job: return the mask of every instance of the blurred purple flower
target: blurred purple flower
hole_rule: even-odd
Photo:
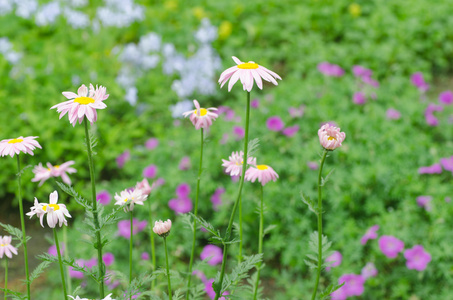
[[[404,248],[404,242],[392,236],[389,236],[385,235],[380,237],[378,242],[380,250],[381,250],[383,254],[389,258],[396,258],[399,252],[401,252]]]
[[[311,161],[307,163],[307,166],[312,170],[317,170],[319,168],[318,163]]]
[[[332,262],[331,264],[326,267],[326,271],[330,271],[331,268],[335,267],[340,265],[342,261],[342,256],[340,252],[338,251],[334,251],[333,254],[332,254],[325,259],[326,262]]]
[[[429,88],[429,86],[425,81],[421,72],[417,72],[411,75],[411,80],[412,84],[418,88],[420,92],[426,92]]]
[[[157,166],[152,164],[146,167],[145,167],[142,174],[144,178],[154,178],[156,176],[157,170]]]
[[[279,116],[272,116],[267,119],[266,124],[267,128],[271,131],[280,131],[284,128],[284,124],[282,120]]]
[[[293,118],[297,118],[302,117],[304,113],[305,107],[304,105],[300,105],[298,108],[292,107],[289,108],[288,111],[291,117]]]
[[[126,150],[116,158],[116,160],[118,168],[123,168],[123,167],[126,162],[126,161],[130,160],[130,151],[128,150]]]
[[[426,269],[427,265],[431,260],[431,255],[427,252],[424,250],[423,246],[419,245],[415,245],[412,249],[408,249],[404,252],[404,256],[407,260],[406,265],[408,269],[414,269],[418,271],[422,271]]]
[[[113,254],[109,252],[105,253],[102,257],[102,259],[105,265],[108,266],[112,265],[114,262],[115,258]]]
[[[82,279],[84,276],[83,272],[74,270],[70,265],[69,267],[69,276],[73,278]],[[75,261],[78,266],[83,267],[85,265],[85,261],[83,259],[79,259]]]
[[[56,245],[51,245],[53,246],[50,246],[48,250],[48,254],[53,256],[57,257],[58,254],[57,253]],[[59,243],[60,247],[60,248],[61,253],[59,254],[63,255],[65,249],[64,244]]]
[[[255,98],[255,99],[252,100],[250,105],[251,105],[252,108],[258,108],[259,106],[259,100]]]
[[[168,202],[168,206],[177,214],[179,214],[186,213],[191,211],[193,206],[191,199],[187,198],[178,198],[176,199],[172,199]]]
[[[361,239],[361,244],[364,245],[366,244],[368,240],[372,239],[376,239],[377,237],[377,231],[378,231],[380,226],[379,225],[375,225],[369,228]]]
[[[156,148],[158,146],[159,142],[157,138],[152,138],[148,139],[145,143],[145,147],[149,150],[152,150]]]
[[[210,199],[213,205],[213,209],[216,211],[218,211],[219,207],[222,203],[222,201],[221,196],[225,193],[225,189],[223,188],[217,188],[214,193],[211,197],[211,199]]]
[[[374,264],[375,263],[369,262],[362,268],[361,273],[362,276],[365,280],[371,277],[375,277],[378,273],[378,272]]]
[[[150,258],[150,256],[148,252],[142,252],[141,257],[142,260],[149,260]]]
[[[194,270],[192,273],[194,276],[195,274],[197,278],[199,278],[204,284],[207,280],[207,279],[205,275],[202,271],[198,270]]]
[[[438,99],[440,103],[444,104],[449,105],[453,103],[453,92],[451,91],[445,91],[441,93],[440,94]]]
[[[445,197],[444,199],[446,203],[450,203],[451,201],[451,197]]]
[[[355,77],[360,77],[358,78],[367,77],[371,77],[372,75],[372,70],[371,70],[359,65],[354,65],[352,68],[353,73]]]
[[[98,191],[96,198],[97,201],[103,205],[107,205],[109,204],[111,200],[111,196],[108,191],[104,190],[103,190],[99,192]]]
[[[118,231],[117,235],[125,237],[127,239],[131,238],[130,237],[130,220],[122,220],[118,222]],[[139,232],[143,231],[144,229],[147,225],[147,221],[138,221],[138,220],[134,218],[133,221],[133,235],[137,234]]]
[[[205,290],[207,294],[210,299],[215,299],[216,294],[212,286],[214,279],[210,279],[203,282],[205,285]],[[229,295],[229,293],[230,292],[226,291],[222,294],[225,295]],[[220,297],[219,300],[226,300],[225,297]]]
[[[364,290],[364,286],[365,280],[361,275],[351,274],[344,274],[338,279],[338,283],[340,284],[344,282],[346,283],[338,290],[344,290],[343,293],[347,296],[345,297],[355,296],[359,296],[363,294]]]
[[[188,170],[191,166],[190,158],[188,156],[184,156],[180,161],[178,168],[181,170]]]
[[[425,114],[431,114],[436,111],[443,111],[444,107],[440,105],[435,105],[437,104],[430,103],[427,107],[425,111]]]
[[[387,119],[392,120],[396,120],[400,119],[401,115],[401,114],[398,110],[391,108],[390,108],[386,111],[386,115]]]
[[[214,266],[222,262],[223,258],[223,252],[221,248],[217,246],[213,245],[206,245],[203,249],[200,255],[201,260],[204,260],[210,257],[209,261],[208,259],[208,264]]]
[[[450,171],[453,172],[453,156],[450,157],[442,158],[441,157],[440,162],[442,166],[446,171]]]
[[[361,77],[362,82],[375,88],[378,88],[379,86],[379,82],[376,80],[371,78],[371,77],[370,77],[365,76]]]
[[[366,102],[366,98],[364,93],[362,92],[355,92],[353,95],[353,103],[358,105],[362,105]]]
[[[317,65],[318,70],[323,74],[327,76],[340,77],[344,75],[344,71],[340,66],[326,62],[322,62]]]
[[[191,190],[189,184],[185,183],[182,183],[178,185],[175,191],[178,198],[187,198],[189,195]]]
[[[221,143],[222,145],[227,143],[229,135],[228,133],[224,133],[221,140],[219,141],[220,145]]]
[[[282,130],[282,134],[288,137],[291,137],[295,135],[299,130],[299,125],[295,125],[290,127],[285,128]]]
[[[240,140],[240,139],[244,138],[245,134],[245,132],[244,128],[243,128],[239,126],[234,126],[233,129],[233,133],[236,137],[236,140]]]
[[[432,114],[425,114],[425,119],[428,125],[431,126],[437,126],[439,124],[439,120]]]
[[[418,170],[418,173],[421,174],[438,174],[442,173],[442,168],[441,164],[438,163],[431,166],[420,167]]]
[[[91,258],[90,260],[86,261],[85,260],[84,266],[91,269],[92,268],[98,264],[98,262],[97,258]]]
[[[431,206],[432,196],[420,196],[416,198],[416,201],[419,206],[425,208],[425,210],[430,211],[432,207]]]

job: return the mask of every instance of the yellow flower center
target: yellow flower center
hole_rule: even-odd
[[[200,116],[205,116],[207,114],[208,110],[204,108],[200,108],[200,110],[199,108]],[[197,110],[195,110],[194,114],[197,115]]]
[[[248,62],[250,63],[245,63],[237,65],[238,68],[243,69],[256,69],[260,66],[259,65],[255,63],[252,63]]]
[[[265,170],[269,168],[267,165],[258,165],[256,166],[258,170]]]
[[[128,201],[128,198],[127,198],[123,201],[126,202]]]
[[[50,204],[46,206],[44,206],[41,208],[45,211],[47,211],[47,206],[49,206],[55,210],[53,211],[56,211],[60,209],[59,205],[57,204]]]
[[[331,136],[330,136],[326,139],[330,141],[332,140],[336,140],[336,138]]]
[[[23,139],[17,138],[19,139],[13,139],[7,142],[10,144],[20,143],[23,142]]]
[[[90,103],[94,103],[95,101],[95,100],[89,97],[77,97],[79,98],[75,98],[74,101],[75,102],[80,103],[78,104],[86,105]]]
[[[4,244],[0,244],[1,247],[6,247],[8,245]]]
[[[55,165],[54,168],[59,169],[61,167],[59,165]]]

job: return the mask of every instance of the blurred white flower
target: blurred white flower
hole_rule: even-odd
[[[58,16],[60,16],[61,12],[60,6],[58,2],[54,1],[43,5],[39,8],[35,16],[35,21],[38,26],[44,26],[55,23],[57,19]]]

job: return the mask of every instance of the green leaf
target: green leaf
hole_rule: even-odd
[[[51,262],[47,261],[44,261],[40,263],[31,274],[29,280],[30,284],[43,273],[48,266],[50,266]]]
[[[303,202],[307,205],[309,209],[317,215],[318,215],[318,210],[317,210],[315,202],[310,199],[310,197],[306,196],[302,191],[301,194],[301,198],[302,202]]]
[[[333,168],[326,176],[325,178],[320,178],[322,179],[321,186],[324,186],[327,182],[329,179],[334,170]]]
[[[320,293],[320,299],[322,300],[329,299],[331,294],[340,288],[346,283],[344,282],[341,284],[330,284],[324,291]]]

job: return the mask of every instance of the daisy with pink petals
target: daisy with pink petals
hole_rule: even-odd
[[[74,127],[78,120],[80,125],[85,117],[92,125],[97,119],[97,109],[103,109],[107,107],[103,101],[107,99],[109,96],[106,92],[106,88],[102,86],[95,88],[91,83],[89,89],[83,84],[79,88],[76,94],[72,92],[63,92],[62,94],[69,100],[50,107],[52,109],[56,108],[58,113],[60,113],[60,119],[68,112],[69,121]]]
[[[197,109],[189,111],[183,113],[184,118],[185,117],[190,116],[190,119],[194,126],[195,126],[196,130],[201,129],[199,128],[207,129],[211,126],[213,121],[218,117],[218,113],[212,112],[219,110],[216,108],[201,108],[197,100],[193,100],[194,105]]]
[[[12,258],[12,254],[18,255],[16,254],[18,254],[17,250],[18,249],[11,245],[12,237],[10,236],[5,236],[1,237],[0,235],[0,260],[5,254],[8,258]]]
[[[319,129],[318,134],[320,142],[323,148],[327,150],[334,150],[342,145],[342,141],[343,142],[345,138],[345,134],[344,132],[340,132],[340,128],[335,127],[327,123],[328,124],[325,124]]]
[[[72,174],[78,171],[70,166],[76,163],[73,161],[69,161],[59,165],[52,166],[48,161],[47,168],[43,167],[41,163],[37,166],[34,167],[33,172],[36,176],[30,181],[35,182],[40,181],[39,186],[41,186],[45,181],[51,177],[61,177],[64,183],[71,185],[71,180],[67,174],[67,173]]]
[[[224,173],[226,173],[233,177],[234,176],[239,176],[242,174],[243,162],[243,151],[239,151],[241,152],[233,152],[229,158],[230,159],[226,160],[222,159],[223,163],[222,166],[226,168]],[[248,161],[247,164],[250,165],[256,165],[256,158],[252,157],[248,157]]]
[[[120,195],[116,194],[115,195],[114,197],[116,201],[115,205],[121,205],[126,204],[124,208],[124,212],[133,211],[134,207],[134,205],[138,204],[139,205],[144,205],[143,201],[147,200],[148,195],[143,193],[143,189],[141,189],[136,188],[131,191],[127,189],[120,192]]]
[[[275,72],[271,71],[264,67],[259,65],[252,61],[245,63],[241,61],[236,57],[232,55],[232,58],[237,65],[229,68],[222,73],[218,81],[222,88],[229,79],[228,90],[229,92],[233,86],[239,79],[243,85],[243,89],[249,92],[252,90],[253,84],[255,81],[258,88],[263,89],[263,84],[262,79],[269,82],[273,83],[274,85],[278,85],[276,79],[281,80],[281,77],[277,74]]]
[[[253,182],[258,179],[258,180],[262,185],[263,186],[268,182],[272,180],[275,182],[279,176],[278,175],[274,170],[274,169],[267,165],[256,165],[256,167],[252,166],[246,171],[245,176],[245,180]]]
[[[58,193],[59,192],[55,191],[50,194],[49,198],[50,204],[44,203],[39,203],[36,197],[34,199],[34,205],[31,209],[31,211],[25,214],[31,218],[35,215],[39,217],[41,226],[44,227],[43,222],[44,215],[47,215],[47,223],[50,228],[54,228],[58,224],[61,228],[63,224],[67,226],[67,221],[65,216],[71,218],[71,216],[68,211],[64,204],[57,204],[58,200]]]
[[[8,155],[12,157],[16,154],[18,155],[21,152],[32,155],[34,155],[33,151],[36,147],[42,149],[41,145],[35,140],[39,136],[33,136],[25,137],[21,136],[14,139],[8,139],[0,141],[0,154],[2,157]]]

